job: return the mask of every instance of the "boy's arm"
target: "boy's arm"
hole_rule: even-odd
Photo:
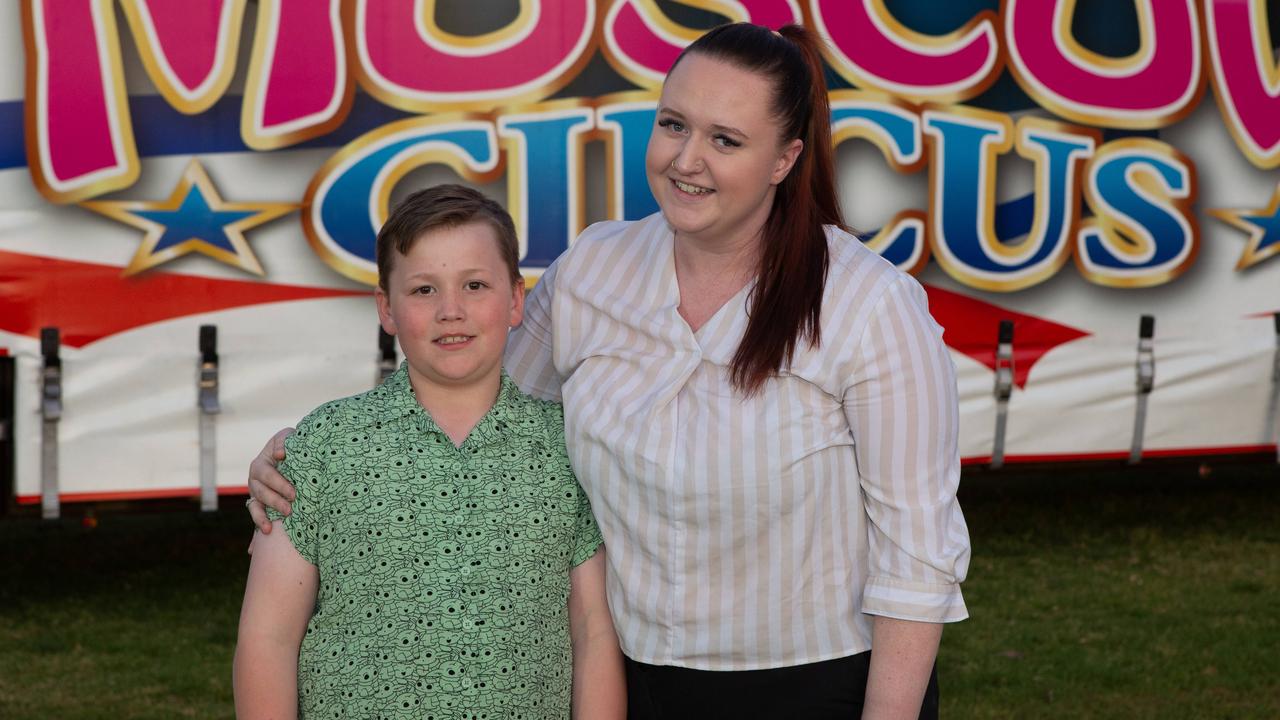
[[[297,661],[299,649],[315,602],[318,585],[318,569],[299,554],[277,520],[274,524],[279,531],[268,535],[259,533],[255,539],[240,621],[233,674],[236,713],[238,718],[297,718]]]
[[[622,657],[607,602],[605,590],[605,547],[601,544],[595,554],[572,569],[570,576],[569,616],[573,653],[572,717],[580,719],[626,718],[626,688]]]

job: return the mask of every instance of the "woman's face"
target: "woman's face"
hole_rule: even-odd
[[[646,156],[646,169],[650,188],[669,224],[682,239],[721,245],[755,238],[767,220],[776,186],[786,177],[804,144],[798,138],[783,143],[780,127],[770,109],[774,91],[768,79],[717,59],[691,53],[666,78]]]

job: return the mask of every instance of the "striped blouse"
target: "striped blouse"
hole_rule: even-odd
[[[957,399],[954,368],[919,284],[842,231],[829,227],[830,269],[823,300],[820,348],[801,343],[791,364],[749,398],[729,384],[729,363],[745,329],[748,286],[694,333],[679,314],[671,230],[659,213],[640,221],[592,225],[547,271],[527,299],[523,326],[508,341],[506,370],[527,393],[564,402],[570,460],[590,499],[608,549],[607,593],[623,652],[641,662],[709,670],[744,670],[790,666],[846,656],[870,649],[872,615],[932,622],[954,622],[968,617],[959,587],[970,559],[968,533],[958,502]]]

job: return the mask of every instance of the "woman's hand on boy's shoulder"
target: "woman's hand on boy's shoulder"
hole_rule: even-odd
[[[283,428],[272,437],[250,464],[248,482],[250,497],[247,507],[253,521],[263,534],[271,534],[272,524],[263,506],[269,506],[286,516],[290,514],[290,505],[296,494],[294,488],[278,471],[278,465],[285,457],[285,440],[294,432],[294,428]]]

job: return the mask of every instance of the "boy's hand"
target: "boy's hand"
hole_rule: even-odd
[[[284,440],[294,432],[294,428],[285,428],[275,434],[250,465],[248,484],[250,496],[247,507],[253,521],[264,534],[270,534],[272,525],[263,506],[270,506],[286,516],[290,514],[290,504],[297,495],[293,487],[277,470],[277,463],[285,457]]]

